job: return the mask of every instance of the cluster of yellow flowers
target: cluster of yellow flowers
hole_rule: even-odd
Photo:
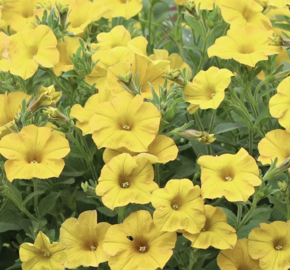
[[[186,269],[192,269],[197,260],[194,253],[211,248],[219,249],[216,261],[221,270],[288,270],[290,266],[290,199],[290,185],[285,182],[276,187],[284,195],[286,216],[268,223],[262,222],[250,229],[247,237],[239,238],[239,229],[249,222],[260,200],[274,193],[266,183],[275,173],[286,171],[289,182],[290,132],[290,74],[281,70],[282,62],[290,62],[285,46],[290,46],[290,41],[277,35],[290,34],[290,30],[282,32],[278,25],[289,25],[290,11],[290,0],[173,0],[176,4],[185,6],[186,12],[181,14],[182,7],[178,7],[178,21],[183,15],[189,26],[197,24],[202,37],[199,64],[193,68],[184,60],[182,45],[181,54],[171,53],[166,49],[153,49],[151,42],[151,17],[147,20],[150,28],[147,38],[133,33],[133,24],[126,28],[125,22],[135,16],[141,18],[142,0],[18,0],[0,0],[0,71],[19,83],[35,83],[34,79],[45,74],[50,78],[35,91],[13,91],[0,93],[0,154],[5,159],[3,179],[13,182],[33,179],[35,184],[40,179],[61,178],[68,158],[76,147],[81,153],[85,147],[83,158],[92,153],[87,159],[95,184],[91,193],[109,212],[118,214],[118,223],[98,222],[99,213],[95,210],[82,211],[78,217],[57,220],[59,241],[51,243],[50,238],[39,229],[35,234],[34,244],[25,241],[18,247],[23,270],[61,270],[82,267],[97,267],[106,261],[112,270],[148,270],[163,269],[173,256],[179,239],[190,241],[192,262]],[[245,117],[250,129],[249,153],[243,146],[239,150],[217,151],[219,155],[213,156],[210,144],[215,141],[213,126],[217,111],[224,102],[241,111],[234,118]],[[197,168],[192,180],[168,174],[161,182],[158,167],[178,159],[179,149],[176,136],[207,145],[208,154],[196,155]],[[267,133],[252,122],[260,117],[258,107],[263,107],[263,101],[256,100],[263,85],[282,78],[275,95],[270,88],[260,99],[267,95],[266,117],[268,112],[286,130],[273,128]],[[211,40],[213,24],[211,14],[219,14],[226,25],[218,39]],[[175,112],[175,103],[184,103],[184,112],[176,117],[186,116],[188,123],[180,128],[174,128],[176,123],[170,123]],[[212,108],[213,115],[207,134],[198,114]],[[257,160],[253,157],[253,132],[260,134],[257,147],[259,154]],[[219,206],[220,199],[237,208],[237,217],[228,209]],[[272,166],[266,174],[260,170],[257,161]],[[244,91],[241,95],[233,86],[233,82],[244,83]],[[247,80],[261,79],[252,96],[251,84]],[[69,102],[69,113],[61,111],[54,107]],[[187,129],[191,126],[190,117],[194,118],[201,131]],[[206,56],[216,61],[216,65],[204,68]],[[104,162],[94,163],[94,154],[98,150]],[[81,84],[94,91],[83,93],[76,88]],[[249,97],[252,116],[244,105],[245,96]],[[228,221],[229,211],[238,220],[235,226]],[[145,206],[126,214],[129,205]],[[35,199],[36,221],[41,222]],[[96,167],[101,164],[100,177],[96,176]],[[90,151],[86,139],[94,141]],[[38,117],[40,110],[47,120]],[[150,15],[155,4],[150,3]],[[118,17],[125,18],[122,26]],[[277,67],[280,73],[271,73]],[[33,196],[40,194],[35,188]],[[0,188],[6,182],[1,179]],[[243,208],[247,211],[242,219]],[[262,68],[263,60],[267,66]]]

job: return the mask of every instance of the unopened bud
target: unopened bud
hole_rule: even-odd
[[[43,112],[47,117],[48,115],[48,119],[53,120],[55,120],[63,123],[67,123],[68,121],[67,117],[63,114],[56,108],[52,107],[48,107],[47,109],[43,110]]]
[[[64,14],[68,13],[69,9],[69,4],[62,4],[61,1],[56,1],[55,3],[56,7],[60,14]]]
[[[209,18],[209,19],[206,20],[207,25],[209,28],[213,28],[215,25],[213,21]]]
[[[284,182],[278,181],[278,187],[280,188],[282,192],[286,192],[288,187],[288,183],[286,182]]]
[[[290,46],[290,40],[286,38],[276,34],[273,34],[273,36],[268,38],[272,41],[268,44],[270,45],[275,46]]]
[[[274,75],[273,78],[274,79],[278,80],[283,79],[289,76],[290,74],[290,70],[288,69],[286,70],[285,70]]]
[[[125,74],[122,74],[118,75],[118,77],[119,81],[120,81],[126,84],[129,84],[132,78],[132,72],[130,71]]]
[[[276,174],[281,173],[285,171],[290,168],[290,157],[286,158],[276,169],[277,169]]]
[[[203,131],[190,130],[186,130],[182,132],[187,138],[197,140],[206,145],[208,145],[215,141],[217,139],[213,137],[216,135],[214,134],[208,134],[207,132]]]
[[[36,5],[36,9],[44,9],[51,10],[52,9],[52,5],[50,1],[49,2],[43,3],[37,3]]]
[[[162,75],[162,78],[166,79],[166,78],[172,81],[173,81],[178,84],[184,86],[185,84],[185,83],[182,77],[180,76],[181,72],[179,69],[171,69],[171,70],[166,72],[166,73]]]
[[[86,181],[85,183],[81,183],[81,188],[82,188],[84,192],[88,192],[89,186],[88,182]]]
[[[257,194],[259,198],[263,198],[265,195],[265,193],[261,191],[260,190]]]
[[[196,5],[195,1],[188,1],[183,4],[183,5],[186,10],[192,15],[197,18],[199,18],[199,17],[196,10]]]

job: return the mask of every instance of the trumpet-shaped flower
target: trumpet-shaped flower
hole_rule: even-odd
[[[26,100],[26,103],[29,99],[31,97],[22,92],[14,92],[7,94],[8,93],[2,94],[0,96],[0,138],[11,131],[4,126],[10,127],[8,128],[13,128],[13,124],[9,122],[13,122],[16,115],[18,113],[21,111],[21,106],[24,99]]]
[[[149,145],[155,138],[158,131],[161,117],[161,115],[157,108],[152,104],[144,101],[140,95],[136,95],[135,97],[129,96],[123,96],[115,98],[109,102],[102,103],[95,109],[95,113],[89,123],[93,131],[93,139],[98,148],[107,147],[113,149],[118,149],[124,147],[133,152],[138,152],[147,151]]]
[[[147,159],[152,163],[150,164],[160,163],[164,164],[168,162],[176,159],[178,154],[178,149],[173,139],[170,138],[164,135],[158,135],[148,147],[148,152],[145,152],[141,153],[128,151],[126,148],[123,148],[115,150],[107,148],[105,150],[103,155],[103,159],[105,163],[107,163],[114,157],[119,155],[123,153],[127,153],[131,155],[132,156],[141,156]]]
[[[290,157],[290,145],[284,142],[286,142],[290,140],[290,134],[285,130],[277,129],[271,131],[267,133],[263,139],[258,143],[258,148],[260,155],[258,159],[263,165],[270,164],[274,162],[275,158],[277,158],[278,159],[277,164],[278,167],[286,158]]]
[[[133,269],[138,270],[154,270],[158,268],[163,269],[165,265],[173,254],[172,250],[175,246],[177,236],[175,232],[161,232],[154,224],[151,216],[149,212],[142,210],[131,214],[126,218],[122,224],[110,226],[105,238],[104,247],[105,251],[111,256],[108,261],[109,265],[112,270],[129,270]]]
[[[173,179],[168,181],[165,188],[155,190],[152,195],[151,202],[154,208],[156,209],[153,215],[153,219],[155,226],[159,228],[162,231],[185,231],[192,234],[199,233],[205,224],[204,205],[203,201],[200,195],[200,186],[194,186],[192,182],[188,179]]]
[[[248,247],[250,256],[254,259],[259,260],[259,264],[262,270],[288,270],[290,267],[290,221],[286,222],[279,221],[275,221],[270,224],[262,223],[261,222],[260,227],[254,229],[250,232],[249,237]]]
[[[15,133],[9,134],[0,140],[0,154],[8,159],[5,163],[5,170],[8,180],[12,182],[15,179],[30,179],[34,178],[45,179],[53,177],[59,177],[59,176],[63,169],[65,164],[62,158],[66,156],[70,151],[69,142],[62,136],[54,132],[48,127],[38,127],[34,125],[24,126],[19,133]]]
[[[215,67],[212,67],[206,71],[201,71],[194,77],[193,81],[186,84],[184,89],[184,93],[186,97],[186,101],[190,103],[188,109],[189,113],[193,113],[199,109],[208,109],[210,108],[217,109],[221,103],[224,99],[225,95],[224,91],[229,85],[231,81],[231,77],[234,76],[232,72],[226,69],[219,69]]]
[[[60,243],[66,247],[67,256],[67,260],[64,267],[71,269],[75,269],[80,266],[89,267],[98,267],[99,264],[108,260],[109,256],[104,250],[103,245],[106,234],[111,225],[105,222],[97,223],[97,211],[85,211],[79,215],[78,219],[74,218],[70,218],[65,221],[62,225],[60,229]]]
[[[15,75],[19,76],[26,80],[34,75],[40,65],[47,68],[51,68],[59,62],[59,53],[56,47],[57,45],[57,40],[53,32],[48,26],[44,25],[40,25],[33,29],[26,29],[21,31],[18,42],[22,43],[22,50],[20,54],[17,58],[12,64],[10,72]]]
[[[123,17],[127,20],[131,18],[140,12],[143,6],[142,4],[142,0],[103,0],[103,5],[106,5],[109,9],[110,7],[110,12],[106,13],[103,17],[107,18]]]
[[[266,30],[270,30],[272,26],[270,20],[262,13],[263,7],[253,0],[222,0],[221,9],[222,15],[225,21],[229,23],[233,27],[242,27],[248,25],[255,25]]]
[[[25,270],[43,269],[48,270],[65,270],[64,264],[67,258],[65,247],[55,241],[51,244],[49,239],[44,233],[40,231],[37,236],[35,240],[34,244],[29,243],[25,243],[21,244],[19,251],[20,260],[22,261],[22,269]]]
[[[273,117],[278,118],[280,125],[284,127],[287,131],[288,132],[290,132],[290,92],[289,94],[290,78],[288,77],[281,82],[277,88],[277,94],[271,97],[269,104],[270,113]]]
[[[79,104],[75,104],[71,109],[70,116],[71,118],[75,118],[78,120],[76,124],[77,127],[82,130],[83,136],[88,134],[92,134],[94,132],[93,131],[89,124],[90,120],[94,114],[98,104],[111,100],[112,98],[110,90],[103,90],[105,91],[101,91],[97,94],[93,95],[89,98],[85,104],[84,108]]]
[[[233,202],[242,201],[247,201],[251,195],[255,193],[255,186],[260,186],[262,182],[259,176],[259,169],[254,158],[250,156],[244,148],[241,148],[236,155],[228,154],[224,154],[220,156],[203,156],[198,159],[198,163],[201,167],[201,178],[202,186],[201,190],[203,198],[209,198],[211,199],[224,197],[229,201]]]
[[[232,250],[225,250],[221,251],[217,257],[217,263],[221,270],[262,270],[259,265],[259,261],[257,260],[252,259],[249,254],[248,247],[248,239],[240,239]]]
[[[237,236],[236,231],[234,228],[227,224],[227,216],[220,208],[209,205],[205,205],[205,210],[206,222],[204,227],[200,233],[195,234],[191,234],[187,232],[183,232],[183,236],[190,240],[192,243],[192,247],[200,249],[207,249],[211,246],[221,250],[228,249],[233,249],[237,241]]]
[[[124,206],[130,203],[146,204],[150,202],[152,191],[158,188],[158,185],[153,181],[154,177],[154,171],[152,166],[148,160],[142,157],[132,157],[128,154],[124,153],[114,158],[108,163],[102,169],[98,184],[96,188],[96,193],[98,196],[102,196],[102,201],[108,208],[113,209],[116,207]]]
[[[227,36],[221,37],[215,40],[215,44],[208,48],[208,56],[211,57],[215,56],[219,57],[223,59],[232,59],[232,58],[240,63],[253,67],[257,64],[256,63],[262,60],[268,60],[268,55],[278,54],[283,49],[279,46],[269,46],[269,36],[271,36],[271,33],[256,26],[252,25],[248,25],[244,27],[231,29],[227,31]]]

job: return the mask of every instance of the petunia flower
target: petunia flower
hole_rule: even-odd
[[[165,265],[173,254],[172,250],[175,246],[177,236],[175,232],[161,232],[154,224],[151,216],[149,212],[142,210],[131,214],[126,218],[122,224],[110,226],[105,238],[104,247],[105,251],[110,255],[109,261],[108,262],[111,270],[144,270],[142,269],[153,270],[159,268],[163,269]]]
[[[265,165],[273,163],[276,157],[278,159],[277,166],[279,166],[286,158],[290,157],[290,146],[287,142],[290,140],[290,134],[285,130],[280,129],[276,129],[271,131],[267,133],[263,139],[258,143],[258,148],[260,155],[258,159],[263,165]]]
[[[18,114],[21,110],[21,106],[24,99],[25,99],[27,103],[30,98],[30,96],[22,92],[14,92],[7,94],[8,93],[2,94],[0,94],[0,138],[6,134],[10,133],[9,129],[6,128],[8,127],[13,129],[13,125],[9,122],[14,122],[14,117],[15,119],[17,112]]]
[[[290,267],[290,221],[286,222],[279,221],[275,221],[269,224],[263,223],[260,224],[260,227],[254,229],[250,232],[249,237],[248,247],[250,256],[254,259],[259,260],[259,264],[262,270],[288,270]]]
[[[256,26],[252,25],[246,25],[248,26],[228,30],[227,35],[216,39],[215,44],[208,48],[208,56],[211,57],[215,56],[219,57],[223,59],[233,59],[240,63],[253,67],[255,66],[257,62],[264,60],[268,60],[268,55],[278,54],[283,49],[279,46],[269,46],[269,36],[271,36],[271,33]]]
[[[84,108],[79,104],[75,104],[71,109],[70,116],[71,118],[75,118],[78,120],[76,124],[77,127],[82,130],[83,136],[88,134],[92,134],[94,132],[93,131],[89,124],[90,119],[91,119],[95,112],[95,110],[98,106],[98,104],[108,101],[112,99],[111,92],[111,91],[107,89],[102,91],[101,91],[97,94],[93,95],[89,98],[85,104]]]
[[[127,20],[131,18],[140,12],[143,6],[142,1],[143,0],[102,0],[102,4],[106,6],[110,9],[110,12],[104,14],[104,17],[107,18],[124,17]]]
[[[198,108],[203,109],[208,109],[210,108],[217,109],[221,103],[224,99],[225,95],[224,91],[229,85],[231,81],[231,77],[234,76],[232,72],[226,69],[219,69],[216,67],[212,67],[205,71],[201,71],[194,77],[193,81],[186,84],[184,90],[184,94],[186,97],[186,101],[190,103],[188,110],[191,114],[198,110]]]
[[[277,94],[271,97],[269,104],[270,113],[273,117],[278,118],[279,124],[284,127],[287,131],[288,132],[290,132],[290,95],[289,91],[290,83],[290,78],[288,77],[287,77],[278,85],[277,90]]]
[[[22,269],[25,270],[43,269],[48,270],[65,270],[64,264],[67,258],[65,247],[55,241],[51,244],[49,239],[44,233],[40,231],[37,236],[35,240],[34,244],[28,243],[24,243],[20,245],[19,253],[20,259],[22,262]]]
[[[113,149],[117,149],[124,147],[133,152],[138,152],[147,151],[149,145],[155,138],[158,131],[161,117],[161,115],[157,108],[152,104],[144,101],[140,95],[136,95],[135,97],[129,96],[122,96],[115,98],[109,102],[105,102],[98,105],[92,118],[89,123],[93,131],[93,139],[98,148],[107,147]]]
[[[233,249],[237,241],[237,237],[236,230],[227,223],[227,215],[218,207],[214,207],[210,205],[205,205],[205,210],[206,222],[204,227],[200,233],[195,234],[191,234],[187,232],[183,232],[183,236],[190,240],[192,242],[191,246],[195,248],[202,249],[207,249],[211,246],[215,248],[223,250],[228,249]]]
[[[202,185],[201,189],[202,197],[211,199],[224,197],[229,201],[233,202],[242,201],[247,201],[251,195],[255,193],[255,186],[259,186],[262,182],[259,176],[259,169],[254,158],[250,156],[244,148],[241,148],[238,153],[234,155],[230,154],[224,154],[220,156],[201,156],[197,161],[201,168],[201,181]]]
[[[220,5],[222,15],[225,21],[231,25],[231,27],[242,27],[248,25],[255,25],[261,28],[269,31],[272,27],[270,20],[262,13],[263,7],[254,0],[222,0]]]
[[[102,197],[102,201],[104,205],[113,210],[115,207],[119,207],[127,205],[130,203],[146,204],[150,202],[151,198],[151,192],[159,187],[153,180],[154,178],[154,171],[152,166],[148,160],[142,157],[132,157],[128,154],[124,153],[114,158],[102,168],[98,184],[96,188],[96,194]]]
[[[175,143],[174,140],[164,135],[158,135],[148,147],[148,152],[132,152],[124,148],[119,149],[115,150],[107,148],[105,150],[103,155],[103,159],[105,163],[107,163],[114,157],[119,155],[123,153],[127,153],[131,155],[132,156],[141,156],[147,159],[152,163],[150,164],[160,163],[164,164],[168,162],[176,159],[178,154],[178,148]]]
[[[30,179],[34,178],[45,179],[53,177],[59,177],[59,176],[63,169],[65,164],[63,159],[70,151],[69,142],[62,136],[56,133],[52,132],[51,128],[47,127],[38,127],[34,125],[24,126],[19,133],[15,133],[9,134],[0,140],[0,154],[8,159],[5,163],[5,170],[8,180],[12,182],[15,179]]]
[[[248,247],[248,239],[239,239],[236,244],[235,246],[231,251],[230,249],[221,251],[217,257],[217,263],[221,270],[247,270],[245,269],[252,270],[262,270],[259,265],[259,261],[257,260],[252,259],[249,254]]]
[[[65,267],[69,269],[75,269],[80,266],[89,267],[98,267],[99,263],[105,262],[109,259],[109,255],[104,251],[103,245],[105,236],[107,232],[111,225],[105,222],[97,223],[97,211],[93,211],[85,211],[79,215],[78,219],[74,218],[70,218],[65,221],[61,226],[60,231],[60,243],[66,247],[67,256],[67,260],[65,263]]]
[[[153,216],[154,225],[162,231],[185,231],[192,234],[199,233],[203,228],[205,224],[204,205],[203,201],[200,195],[200,186],[194,186],[191,180],[187,179],[172,179],[167,182],[164,188],[155,190],[152,195],[151,202],[155,210]]]
[[[47,68],[51,68],[59,62],[59,53],[56,47],[57,45],[57,40],[53,32],[48,26],[44,25],[39,25],[34,29],[26,29],[20,32],[18,43],[19,41],[22,45],[22,50],[20,54],[11,66],[10,72],[14,75],[17,75],[21,77],[25,80],[33,76],[36,72],[39,66],[40,65]]]

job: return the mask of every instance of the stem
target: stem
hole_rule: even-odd
[[[260,200],[258,199],[257,198],[256,193],[254,196],[253,202],[251,206],[251,209],[249,211],[244,217],[240,224],[238,224],[237,229],[237,231],[244,225],[248,222],[249,218],[254,210],[256,209],[258,201]]]
[[[148,21],[148,52],[149,54],[153,53],[151,40],[152,28],[152,24],[153,8],[154,6],[152,2],[154,1],[152,0],[150,0],[149,8]]]
[[[214,110],[212,116],[209,128],[208,133],[210,134],[212,132],[215,119],[216,114],[216,110]]]
[[[243,210],[243,205],[239,204],[238,205],[237,221],[237,224],[240,224],[242,216]]]
[[[158,185],[159,187],[160,185],[160,166],[159,168],[160,165],[159,164],[155,164],[154,166],[155,170],[155,180]]]
[[[38,195],[35,195],[34,198],[34,208],[37,218],[40,219],[39,211],[38,206]],[[38,179],[37,178],[33,178],[34,192],[37,192],[37,183]]]
[[[249,154],[252,155],[253,153],[253,129],[249,127]]]
[[[125,214],[126,206],[122,206],[124,207],[120,207],[116,208],[116,210],[118,214],[118,221],[119,225],[121,222],[122,224],[125,218]]]
[[[200,118],[198,114],[198,113],[197,111],[194,115],[193,113],[194,118],[198,125],[200,130],[203,131],[204,131],[204,128],[202,123],[201,122]]]
[[[178,22],[178,27],[179,31],[178,32],[180,35],[178,39],[179,40],[178,45],[180,53],[182,60],[184,60],[183,46],[182,33],[183,29],[181,24],[182,20],[179,18],[182,16],[182,12],[181,14],[183,8],[182,6],[178,6],[178,16],[176,21]]]

